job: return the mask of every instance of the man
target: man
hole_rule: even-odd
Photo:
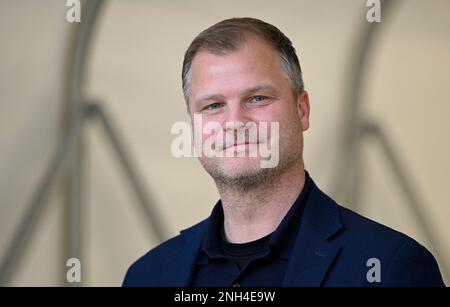
[[[216,136],[212,149],[217,155],[199,155],[200,162],[216,183],[220,197],[209,218],[156,247],[134,263],[129,269],[124,280],[124,286],[373,286],[442,286],[443,282],[435,259],[424,247],[405,235],[374,222],[338,205],[318,188],[305,170],[302,157],[303,145],[303,132],[309,128],[310,101],[304,87],[298,58],[290,40],[274,26],[253,18],[233,18],[221,22],[205,30],[195,38],[186,52],[182,72],[183,90],[191,118],[201,115],[203,128],[210,123],[220,123],[222,131],[202,131],[201,144],[211,135]],[[246,123],[255,123],[258,127],[265,123],[277,123],[279,130],[273,129],[264,137],[251,140],[247,132],[243,141],[221,142],[218,134],[235,136],[247,127]],[[262,155],[250,156],[264,143],[279,147],[274,167],[262,167]],[[226,150],[233,155],[218,155]]]

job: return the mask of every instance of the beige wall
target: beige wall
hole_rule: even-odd
[[[180,87],[180,73],[183,53],[194,36],[207,26],[228,17],[247,16],[261,18],[276,25],[290,37],[300,55],[306,86],[310,93],[312,108],[311,128],[306,134],[305,165],[317,183],[326,191],[332,186],[331,176],[338,159],[337,148],[347,66],[353,63],[348,57],[353,40],[365,18],[365,1],[298,0],[272,1],[173,1],[115,0],[108,3],[100,22],[91,63],[88,96],[99,99],[118,122],[148,187],[162,212],[172,235],[206,217],[217,199],[214,184],[194,159],[177,159],[171,156],[170,144],[174,137],[170,132],[171,125],[177,120],[188,120]],[[387,130],[426,205],[427,219],[440,237],[438,261],[450,265],[450,248],[448,218],[450,214],[448,191],[450,180],[450,18],[450,2],[443,0],[432,1],[410,0],[399,5],[375,48],[364,99],[364,111]],[[0,255],[4,253],[18,219],[22,214],[55,148],[60,129],[61,102],[64,58],[71,25],[65,22],[65,1],[19,1],[5,0],[0,2]],[[94,124],[87,129],[88,169],[84,182],[86,186],[85,255],[81,260],[85,270],[82,278],[86,285],[119,285],[129,264],[157,243],[153,235],[148,233],[128,186],[98,126]],[[365,184],[363,188],[364,202],[359,211],[369,217],[406,233],[430,247],[391,175],[379,149],[369,141],[364,148]],[[61,243],[64,239],[61,233],[61,190],[59,185],[53,190],[48,207],[12,285],[57,285],[62,279]]]

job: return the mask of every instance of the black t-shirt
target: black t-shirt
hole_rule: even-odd
[[[269,251],[269,243],[272,233],[254,241],[243,243],[231,243],[227,241],[225,234],[224,227],[222,227],[221,232],[221,248],[224,255],[225,256],[235,262],[241,270],[250,262],[254,259],[259,258],[270,252]]]
[[[216,287],[231,286],[237,284],[244,286],[277,287],[282,285],[284,280],[291,253],[295,243],[300,226],[302,212],[307,200],[311,184],[308,174],[305,170],[305,184],[300,194],[274,232],[265,237],[255,241],[241,244],[234,244],[226,241],[223,228],[224,222],[224,216],[221,200],[216,204],[207,222],[208,224],[191,283],[192,286],[212,286]]]

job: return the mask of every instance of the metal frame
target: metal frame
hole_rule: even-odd
[[[365,117],[362,111],[362,106],[364,91],[364,83],[369,71],[369,65],[376,39],[380,36],[381,31],[386,24],[386,20],[391,16],[396,5],[400,5],[400,0],[382,0],[382,23],[371,23],[364,21],[355,41],[355,47],[349,58],[352,63],[350,70],[344,97],[345,106],[343,116],[343,131],[339,151],[340,163],[337,163],[333,179],[332,193],[344,203],[350,205],[352,209],[358,210],[361,203],[361,188],[364,178],[362,164],[362,147],[365,141],[371,139],[380,147],[384,156],[397,183],[424,235],[430,248],[443,257],[444,251],[439,248],[439,236],[429,225],[433,225],[423,208],[426,208],[423,201],[409,176],[408,177],[404,166],[387,133],[376,122]],[[444,275],[450,278],[450,270],[448,263],[444,262],[439,264]]]
[[[63,166],[69,162],[68,188],[67,249],[66,259],[73,257],[81,259],[82,251],[82,184],[81,180],[85,156],[83,127],[88,120],[95,118],[100,121],[124,171],[130,182],[151,231],[162,241],[168,233],[157,210],[145,188],[134,164],[110,117],[99,103],[87,102],[82,96],[91,39],[99,14],[103,8],[104,0],[90,0],[87,4],[83,14],[84,19],[74,34],[73,53],[69,56],[71,65],[68,86],[68,128],[57,149],[41,182],[34,193],[29,207],[15,232],[0,266],[0,285],[5,285],[9,282],[23,255],[28,242],[46,204],[51,188],[61,174]],[[340,151],[341,158],[334,176],[334,195],[344,195],[346,191],[347,202],[357,209],[360,202],[360,189],[362,180],[361,155],[361,148],[364,138],[370,137],[376,140],[380,146],[403,193],[407,199],[416,218],[424,233],[431,248],[439,254],[437,234],[430,227],[423,210],[424,206],[408,178],[390,141],[379,125],[364,118],[361,111],[364,76],[367,75],[370,52],[377,34],[381,28],[381,24],[372,24],[365,22],[356,42],[355,51],[351,58],[353,63],[346,93],[346,105],[343,122],[345,126]],[[382,4],[384,20],[392,10],[393,0],[384,0]],[[445,275],[450,277],[448,268],[444,262],[441,266]],[[350,190],[346,190],[350,185]]]
[[[73,48],[69,52],[70,65],[67,88],[67,101],[68,123],[66,131],[49,165],[47,170],[34,193],[28,209],[15,232],[0,265],[0,285],[7,285],[10,281],[22,258],[36,226],[48,202],[47,201],[51,189],[61,175],[64,166],[68,163],[67,198],[67,228],[65,232],[67,237],[66,254],[64,260],[74,257],[82,260],[82,224],[83,218],[82,201],[83,193],[82,189],[83,163],[85,159],[84,136],[83,128],[88,121],[94,119],[99,120],[124,172],[127,177],[136,196],[139,208],[144,216],[150,231],[154,233],[159,242],[167,238],[168,232],[161,216],[152,199],[145,189],[142,178],[138,173],[134,163],[126,149],[123,138],[119,137],[118,129],[104,108],[100,104],[87,101],[83,96],[84,85],[92,38],[99,15],[104,5],[104,0],[92,0],[84,2],[83,21],[77,27],[72,40]],[[69,285],[81,285],[81,282]]]

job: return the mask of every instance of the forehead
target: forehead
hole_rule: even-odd
[[[235,91],[257,85],[262,82],[265,83],[271,83],[275,86],[280,82],[287,81],[282,74],[280,59],[277,51],[260,39],[252,39],[242,44],[237,50],[235,50],[222,55],[217,55],[207,51],[203,51],[198,52],[193,61],[191,68],[190,93],[192,98],[207,91]]]

